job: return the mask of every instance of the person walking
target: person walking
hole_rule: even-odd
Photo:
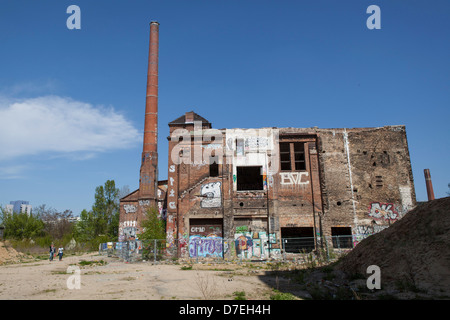
[[[53,244],[50,245],[49,254],[50,252],[49,260],[52,261],[53,261],[53,258],[55,253],[55,249]]]
[[[62,259],[63,253],[63,248],[61,245],[58,250],[59,261],[63,260]]]

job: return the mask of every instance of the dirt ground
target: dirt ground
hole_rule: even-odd
[[[414,294],[410,297],[415,299],[415,293],[425,293],[432,296],[448,299],[450,295],[450,197],[446,197],[427,202],[418,206],[409,212],[401,219],[388,228],[364,240],[359,244],[346,256],[341,261],[335,268],[349,274],[365,274],[368,265],[378,265],[381,270],[381,282],[384,288],[408,289]]]
[[[258,270],[258,267],[249,269],[238,265],[210,264],[200,264],[191,266],[180,264],[153,264],[148,262],[132,263],[125,263],[117,259],[96,254],[84,254],[86,255],[64,257],[62,261],[54,260],[43,260],[35,262],[8,264],[0,266],[0,299],[42,300],[53,299],[75,300],[84,299],[108,300],[117,299],[124,300],[131,299],[136,300],[145,299],[166,300],[177,299],[190,300],[235,299],[235,292],[244,292],[244,299],[270,299],[270,295],[274,293],[276,288],[293,292],[296,298],[306,293],[299,291],[297,286],[286,279],[266,275],[266,270]],[[67,284],[68,279],[73,280],[76,273],[66,273],[70,266],[79,268],[80,289],[74,288],[75,281],[69,281],[69,288]],[[86,263],[93,262],[89,265],[81,265]]]
[[[248,300],[287,299],[337,299],[341,300],[368,299],[450,299],[450,196],[425,203],[412,210],[390,227],[362,241],[344,257],[336,262],[316,268],[307,268],[303,265],[268,262],[221,263],[207,262],[192,264],[154,264],[150,262],[124,263],[116,258],[103,256],[96,253],[65,256],[62,261],[34,260],[15,250],[6,243],[0,241],[0,300],[48,300],[52,299],[69,300],[125,300],[129,299],[138,300],[222,300],[239,298]],[[379,266],[381,274],[381,290],[368,290],[367,285],[367,267],[373,265]],[[80,281],[80,289],[73,288],[75,282],[71,282],[76,276]],[[67,273],[71,268],[75,273]]]

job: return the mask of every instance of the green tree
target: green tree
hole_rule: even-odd
[[[165,221],[159,217],[159,213],[156,208],[150,207],[145,213],[145,217],[141,224],[143,231],[139,237],[141,240],[164,239],[166,239],[166,230]]]
[[[105,184],[104,190],[105,194],[105,207],[107,226],[106,232],[111,239],[112,240],[117,240],[118,238],[119,219],[120,215],[119,206],[120,206],[119,201],[119,193],[120,189],[116,188],[114,180],[108,180]]]
[[[84,208],[80,214],[80,219],[76,224],[74,230],[74,235],[78,242],[86,242],[90,241],[96,237],[94,229],[94,227],[92,211],[88,211]]]
[[[33,239],[42,236],[44,233],[44,224],[38,215],[23,213],[10,212],[7,210],[2,208],[1,211],[2,220],[2,224],[4,227],[4,238],[10,238],[19,240],[26,239]]]
[[[80,219],[75,229],[76,238],[82,242],[91,241],[101,236],[111,241],[115,241],[118,237],[119,219],[119,189],[115,187],[115,183],[114,180],[107,180],[104,185],[96,187],[94,196],[95,200],[91,211],[83,210],[80,215]]]

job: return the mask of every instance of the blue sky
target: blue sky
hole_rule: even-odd
[[[166,179],[168,123],[191,109],[213,123],[213,128],[306,127],[334,128],[369,127],[403,124],[406,128],[418,201],[427,200],[423,169],[430,168],[436,197],[445,197],[449,184],[450,56],[450,2],[446,0],[369,0],[326,1],[176,0],[141,1],[107,0],[1,0],[0,5],[0,206],[12,200],[27,200],[34,206],[45,204],[60,210],[71,209],[77,216],[83,208],[90,209],[94,201],[95,187],[113,178],[119,188],[127,184],[132,191],[138,188],[144,118],[149,26],[151,20],[160,21],[159,100],[159,139],[160,179]],[[66,27],[67,7],[74,4],[81,8],[81,30],[70,30]],[[369,30],[366,25],[369,15],[366,10],[372,4],[381,8],[381,29]]]

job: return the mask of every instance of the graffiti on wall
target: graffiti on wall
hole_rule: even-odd
[[[124,221],[119,223],[119,241],[124,241],[130,238],[135,238],[137,229],[136,227],[137,225],[136,221]]]
[[[306,178],[309,176],[308,172],[280,172],[280,184],[285,185],[300,185],[309,184],[309,180]]]
[[[150,204],[150,200],[139,200],[139,206],[149,206]],[[157,191],[160,192],[160,190]]]
[[[213,236],[215,235],[209,236],[194,235],[189,237],[189,257],[223,257],[223,237]]]
[[[175,194],[174,185],[175,180],[173,177],[169,177],[168,182],[169,180],[168,189],[168,208],[174,210],[176,209],[176,198]],[[175,172],[175,165],[171,165],[169,168],[169,172]]]
[[[247,232],[247,226],[238,226],[236,228],[234,248],[235,250],[235,254],[243,258],[250,258],[254,257],[264,259],[268,257],[269,253],[269,243],[276,243],[276,234],[267,234],[267,232]],[[280,249],[271,248],[270,253],[271,257],[275,257],[281,253]]]
[[[268,138],[267,137],[249,136],[251,137],[246,137],[244,141],[244,145],[246,150],[250,150],[267,149],[269,144]]]
[[[374,202],[370,204],[369,211],[369,216],[377,220],[391,221],[395,221],[399,219],[399,215],[397,211],[395,209],[394,204],[390,203],[386,203]]]
[[[204,197],[201,202],[201,207],[204,208],[209,208],[220,207],[221,205],[221,182],[210,182],[212,183],[205,184],[201,186],[200,196]]]
[[[364,239],[387,228],[389,226],[377,225],[358,225],[356,228],[356,232],[353,236],[353,245],[355,246]]]
[[[124,204],[123,207],[126,213],[134,213],[138,210],[137,209],[136,205],[134,205]]]

